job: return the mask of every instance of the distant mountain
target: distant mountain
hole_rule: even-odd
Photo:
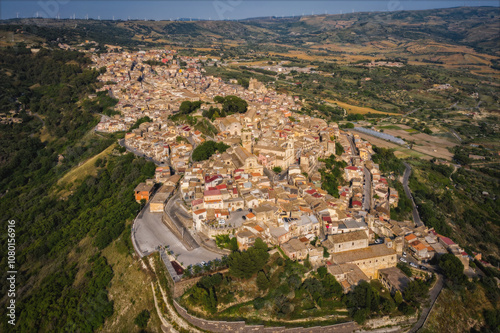
[[[477,52],[500,56],[500,9],[496,7],[460,7],[454,8],[412,11],[376,12],[277,18],[273,17],[254,18],[236,21],[183,20],[179,21],[106,21],[82,20],[20,19],[0,21],[0,25],[14,25],[31,33],[51,40],[68,41],[78,41],[90,39],[100,42],[129,46],[140,45],[169,44],[196,47],[205,47],[222,42],[235,41],[240,46],[260,45],[270,47],[290,47],[311,49],[314,45],[319,46],[329,44],[346,44],[369,45],[370,43],[390,40],[396,43],[408,43],[414,41],[426,41],[471,47]]]

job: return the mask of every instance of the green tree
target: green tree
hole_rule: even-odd
[[[224,101],[224,97],[220,96],[215,96],[213,99],[214,102],[217,103],[223,103]]]
[[[381,303],[381,311],[385,314],[389,314],[395,310],[396,306],[396,305],[393,299],[389,297],[390,298],[387,298],[383,297]]]
[[[267,245],[259,238],[257,238],[253,246],[246,251],[240,252],[241,251],[236,251],[230,254],[228,258],[229,272],[232,276],[239,278],[243,278],[248,279],[263,268],[269,258],[269,254],[267,251]]]
[[[256,283],[259,289],[263,291],[267,290],[269,286],[269,281],[266,275],[263,271],[259,271],[257,275]]]
[[[336,150],[336,154],[337,156],[341,156],[344,152],[344,149],[342,145],[338,142],[335,143]]]
[[[328,268],[327,270],[326,266],[322,266],[318,268],[317,271],[319,278],[321,279],[325,278],[325,277],[328,273]]]
[[[193,101],[195,102],[187,101],[183,101],[180,106],[179,109],[179,113],[182,114],[188,114],[192,113],[197,110],[201,106],[202,102],[200,101]]]
[[[154,121],[152,119],[147,116],[144,117],[140,118],[139,118],[130,129],[131,130],[139,128],[139,126],[143,123],[150,122]]]
[[[440,257],[439,264],[440,268],[444,271],[444,273],[448,279],[456,283],[460,283],[465,281],[464,266],[462,262],[454,254],[446,253]]]
[[[229,249],[232,251],[238,251],[239,247],[238,244],[237,239],[236,237],[232,237],[230,241]]]
[[[230,95],[225,97],[223,102],[222,103],[222,110],[228,115],[235,113],[244,113],[246,112],[248,107],[248,103],[244,100],[238,97],[233,95]]]
[[[429,287],[425,281],[419,280],[412,280],[407,286],[403,293],[404,299],[413,304],[417,305],[423,300],[428,298],[428,293]]]
[[[138,327],[142,328],[146,328],[149,320],[150,318],[150,312],[147,310],[143,310],[135,317],[134,322]]]
[[[278,166],[274,167],[273,167],[272,171],[277,174],[281,173],[282,172],[282,168]]]
[[[409,277],[412,277],[412,272],[408,264],[399,262],[401,263],[396,264],[398,265],[397,266],[403,273]]]
[[[258,297],[260,298],[255,298],[252,303],[253,303],[254,308],[257,310],[259,310],[263,308],[265,304],[265,299]]]
[[[398,289],[394,295],[394,299],[395,303],[399,306],[403,301],[403,297],[400,291]]]
[[[322,278],[322,283],[324,290],[324,297],[326,298],[330,298],[334,297],[338,298],[342,296],[343,292],[342,286],[340,284],[332,274],[328,273],[327,273],[323,280]]]
[[[192,159],[195,161],[200,161],[209,159],[215,152],[223,153],[224,152],[230,147],[222,142],[206,141],[201,144],[195,148],[192,154]]]

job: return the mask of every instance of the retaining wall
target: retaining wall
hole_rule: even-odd
[[[279,333],[286,332],[309,333],[321,333],[325,332],[342,333],[350,333],[354,331],[359,330],[359,326],[355,322],[350,322],[327,326],[319,326],[307,328],[301,327],[294,328],[276,327],[266,327],[262,325],[246,325],[244,321],[237,321],[233,322],[225,321],[213,321],[195,317],[190,314],[174,300],[174,305],[180,316],[181,316],[190,323],[202,329],[212,332],[216,332],[220,333],[229,332],[233,333],[238,332],[260,332]]]

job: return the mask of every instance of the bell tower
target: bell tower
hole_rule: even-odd
[[[247,129],[243,129],[241,133],[241,137],[242,145],[248,152],[252,153],[253,145],[252,132]]]

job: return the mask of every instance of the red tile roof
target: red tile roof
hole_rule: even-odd
[[[455,244],[450,238],[440,235],[439,236],[440,240],[442,240],[446,245],[450,246]]]
[[[214,189],[216,190],[208,190],[204,191],[204,196],[208,196],[221,195],[221,191],[218,189]]]

